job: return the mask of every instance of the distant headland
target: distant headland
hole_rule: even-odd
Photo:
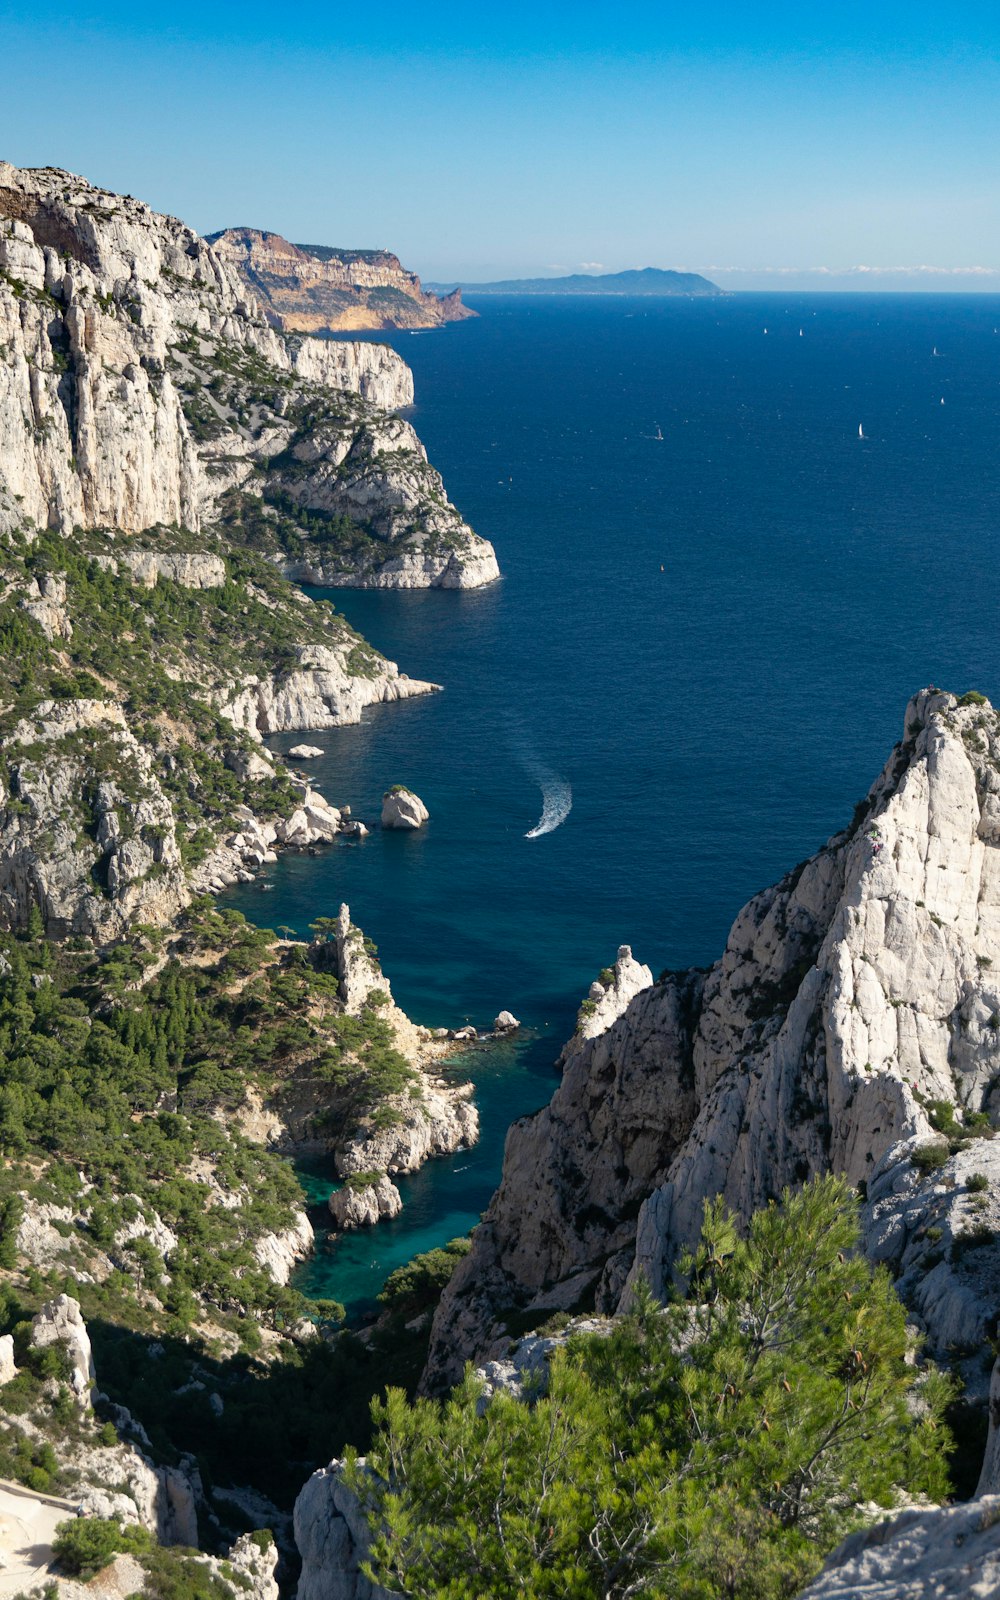
[[[712,282],[699,274],[649,267],[606,274],[578,273],[561,277],[519,279],[480,283],[470,282],[425,285],[426,289],[437,294],[447,294],[459,289],[469,293],[478,294],[617,295],[660,297],[671,296],[717,296],[725,292]]]
[[[398,257],[387,250],[364,250],[292,243],[276,233],[240,226],[212,234],[207,241],[231,265],[264,308],[268,321],[282,332],[324,335],[337,332],[428,328],[474,316],[456,292],[442,298],[424,291],[417,276],[403,267]]]

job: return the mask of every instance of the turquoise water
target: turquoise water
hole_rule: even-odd
[[[742,296],[719,302],[482,300],[480,320],[394,341],[416,373],[416,427],[462,513],[496,544],[505,579],[481,593],[335,594],[348,619],[410,673],[445,685],[440,696],[371,711],[361,726],[315,735],[327,755],[311,767],[329,799],[371,822],[387,785],[406,781],[427,801],[432,821],[421,835],[388,834],[281,861],[262,882],[228,897],[255,920],[305,929],[344,900],[378,947],[398,1001],[421,1023],[486,1025],[506,1006],[537,1031],[512,1057],[483,1058],[479,1097],[486,1136],[476,1155],[434,1163],[408,1182],[403,1218],[345,1243],[304,1270],[312,1288],[359,1305],[386,1268],[473,1225],[495,1184],[506,1124],[549,1098],[552,1063],[588,982],[626,940],[654,970],[714,960],[740,905],[842,826],[900,734],[906,698],[926,682],[1000,692],[996,571],[1000,542],[1000,301],[996,297]],[[556,783],[572,787],[572,809],[556,831],[526,839]]]

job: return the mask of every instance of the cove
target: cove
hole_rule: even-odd
[[[393,341],[416,373],[416,426],[456,505],[496,546],[504,579],[479,592],[331,593],[348,620],[409,673],[444,685],[441,695],[372,710],[360,726],[307,735],[326,755],[308,768],[328,798],[372,824],[390,783],[410,784],[430,807],[430,823],[419,835],[383,834],[282,861],[226,899],[256,921],[299,931],[347,899],[354,919],[375,941],[398,1002],[420,1023],[486,1026],[506,1006],[534,1031],[510,1056],[481,1062],[482,1164],[449,1157],[408,1180],[402,1217],[342,1244],[325,1260],[324,1293],[369,1302],[385,1266],[460,1232],[483,1210],[498,1176],[505,1126],[549,1098],[553,1063],[590,981],[626,941],[653,971],[716,960],[738,908],[844,825],[901,731],[907,697],[926,682],[998,696],[998,599],[989,581],[1000,554],[1000,497],[995,442],[1000,426],[1000,303],[995,296],[738,296],[719,302],[481,300],[479,320]],[[542,814],[541,770],[572,788],[572,808],[552,833],[526,839]]]

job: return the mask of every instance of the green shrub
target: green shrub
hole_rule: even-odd
[[[117,1553],[127,1548],[128,1541],[117,1521],[93,1518],[79,1518],[58,1524],[53,1542],[53,1553],[60,1566],[70,1575],[86,1581],[105,1568]]]
[[[967,1191],[972,1194],[977,1194],[985,1192],[989,1189],[989,1178],[983,1173],[977,1172],[970,1175],[966,1183]]]
[[[366,1508],[373,1535],[370,1573],[391,1591],[436,1600],[466,1594],[469,1572],[476,1573],[476,1600],[495,1600],[529,1592],[533,1600],[641,1595],[683,1600],[782,1600],[799,1592],[838,1540],[855,1525],[861,1499],[889,1507],[899,1485],[940,1499],[947,1487],[946,1457],[952,1443],[942,1417],[953,1387],[943,1376],[907,1365],[906,1315],[884,1268],[873,1269],[860,1253],[856,1203],[843,1180],[827,1177],[755,1215],[744,1239],[719,1200],[706,1204],[701,1244],[686,1264],[690,1296],[662,1308],[639,1286],[634,1311],[605,1337],[580,1337],[551,1357],[547,1391],[528,1404],[501,1393],[483,1405],[483,1386],[470,1371],[447,1402],[407,1401],[399,1389],[372,1405],[378,1433],[367,1453],[371,1476],[349,1452],[347,1478]]]
[[[947,1144],[934,1142],[922,1145],[916,1148],[911,1155],[911,1163],[918,1172],[927,1173],[938,1170],[946,1164],[949,1158],[949,1150]]]
[[[411,1317],[435,1304],[460,1261],[471,1250],[471,1241],[467,1238],[455,1238],[444,1247],[419,1254],[390,1274],[378,1296],[379,1302],[389,1311]]]

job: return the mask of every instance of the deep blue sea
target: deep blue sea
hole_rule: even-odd
[[[469,298],[480,319],[393,341],[416,374],[415,425],[455,504],[496,546],[504,581],[478,593],[335,594],[348,619],[408,672],[444,685],[441,695],[370,712],[362,725],[315,736],[327,753],[312,769],[329,799],[377,820],[384,788],[405,781],[426,800],[432,821],[420,835],[381,834],[310,857],[289,857],[228,900],[257,921],[305,929],[344,900],[377,945],[398,1001],[421,1023],[486,1025],[505,1006],[531,1026],[522,1043],[473,1058],[485,1135],[479,1148],[432,1164],[404,1184],[404,1217],[317,1254],[302,1284],[360,1308],[399,1261],[472,1227],[496,1183],[506,1125],[552,1093],[551,1065],[589,981],[625,941],[656,971],[714,960],[740,905],[844,825],[901,732],[906,698],[925,683],[1000,694],[1000,297],[776,295],[698,301]],[[537,838],[526,835],[567,785],[573,805],[561,826]],[[312,1176],[314,1199],[329,1191],[328,1173]]]

